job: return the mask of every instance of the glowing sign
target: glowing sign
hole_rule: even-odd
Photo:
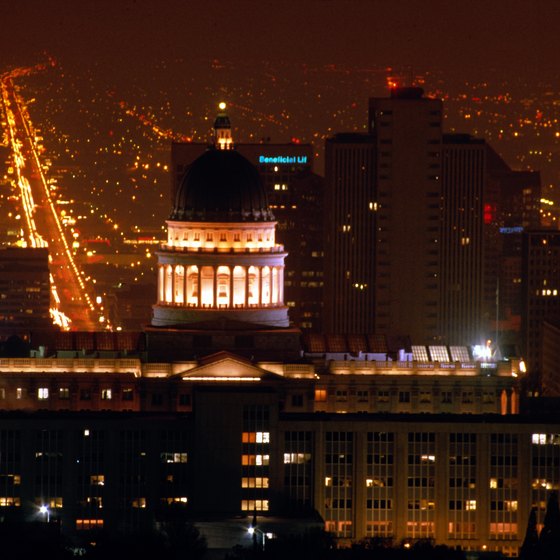
[[[259,155],[259,163],[262,164],[308,164],[308,156],[284,156],[280,155],[274,156],[269,156]]]
[[[522,233],[524,229],[523,226],[516,226],[514,227],[500,227],[500,229],[499,230],[501,234],[507,234]]]

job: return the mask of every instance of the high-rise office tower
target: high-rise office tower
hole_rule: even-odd
[[[389,98],[371,98],[369,102],[369,129],[375,140],[377,156],[376,188],[377,221],[375,257],[376,289],[374,314],[376,332],[406,334],[416,341],[438,340],[441,336],[439,325],[441,279],[440,275],[441,243],[440,229],[442,184],[441,176],[442,124],[442,102],[438,99],[425,98],[421,88],[395,88]]]
[[[441,197],[442,205],[441,238],[441,270],[440,331],[444,340],[449,344],[473,344],[484,341],[483,323],[484,269],[484,245],[483,241],[484,225],[483,201],[485,182],[485,163],[486,145],[484,141],[464,134],[446,134],[443,136],[441,178],[442,190]]]
[[[539,172],[531,171],[514,171],[487,143],[486,148],[486,182],[484,202],[485,274],[484,319],[494,328],[490,329],[500,343],[518,343],[521,324],[523,293],[522,254],[522,242],[523,232],[527,230],[538,230],[540,226],[540,213],[541,181]]]
[[[522,328],[523,350],[529,371],[535,379],[539,377],[542,364],[542,339],[543,323],[547,320],[551,320],[560,316],[560,232],[551,230],[526,231],[523,235],[523,271]]]
[[[326,171],[325,272],[325,331],[332,333],[373,333],[375,329],[375,288],[376,215],[378,208],[375,190],[376,178],[376,147],[373,136],[365,134],[339,134],[326,141]]]

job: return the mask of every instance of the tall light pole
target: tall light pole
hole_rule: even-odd
[[[44,514],[47,523],[51,522],[50,521],[50,511],[48,507],[49,506],[43,505],[41,507],[40,505],[39,511],[43,516]]]

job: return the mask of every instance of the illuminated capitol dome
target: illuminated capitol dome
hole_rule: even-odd
[[[174,327],[186,324],[227,319],[271,327],[289,327],[289,321],[283,293],[285,248],[275,242],[275,221],[268,205],[266,193],[256,169],[251,163],[232,148],[231,133],[227,116],[221,112],[215,122],[215,146],[208,150],[189,167],[178,190],[170,217],[167,221],[168,239],[158,253],[158,302],[153,307],[152,325],[156,327]]]

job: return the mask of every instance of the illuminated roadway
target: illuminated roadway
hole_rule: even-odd
[[[18,185],[25,226],[26,242],[29,247],[48,247],[51,277],[51,312],[54,322],[66,329],[79,330],[93,330],[99,328],[99,313],[93,304],[81,272],[76,265],[71,248],[67,240],[56,208],[56,204],[51,197],[49,185],[40,162],[33,128],[23,104],[13,85],[13,77],[24,74],[24,69],[1,76],[2,98],[10,143],[13,155],[15,179]]]

